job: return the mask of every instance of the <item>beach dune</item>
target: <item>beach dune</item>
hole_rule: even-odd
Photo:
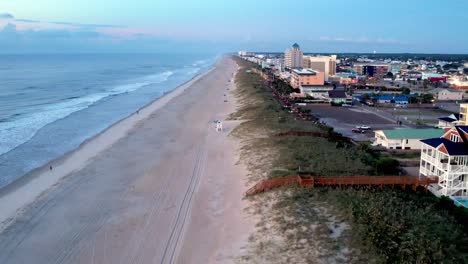
[[[238,124],[233,121],[224,123],[224,132],[215,132],[213,120],[224,120],[236,107],[226,88],[234,88],[232,80],[238,66],[230,59],[224,58],[218,62],[211,71],[149,105],[128,119],[122,121],[83,145],[80,149],[55,162],[53,171],[46,168],[37,171],[22,183],[17,184],[1,194],[0,207],[8,209],[9,214],[2,211],[3,222],[13,215],[0,235],[0,263],[222,263],[231,262],[252,229],[252,224],[243,212],[244,204],[243,197],[245,170],[241,165],[236,165],[238,158],[236,141],[226,135]],[[15,205],[5,206],[4,201],[12,200],[28,190],[34,192]]]

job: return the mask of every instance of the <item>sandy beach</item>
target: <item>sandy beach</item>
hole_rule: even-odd
[[[239,253],[254,225],[244,212],[245,202],[242,198],[245,187],[246,169],[239,163],[238,142],[227,134],[238,124],[235,120],[224,122],[224,132],[215,132],[213,120],[224,120],[235,108],[234,98],[228,93],[235,88],[232,79],[238,67],[232,60],[226,58],[219,61],[211,71],[194,79],[113,126],[85,143],[77,150],[29,175],[0,193],[0,221],[2,225],[0,237],[0,263],[230,263]]]

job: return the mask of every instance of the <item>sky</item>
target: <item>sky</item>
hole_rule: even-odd
[[[231,52],[239,50],[281,52],[297,42],[305,52],[324,53],[334,52],[421,53],[468,53],[468,0],[398,0],[386,1],[364,0],[297,0],[291,1],[255,0],[98,0],[0,0],[0,53],[49,53],[136,52],[147,53],[170,52]]]

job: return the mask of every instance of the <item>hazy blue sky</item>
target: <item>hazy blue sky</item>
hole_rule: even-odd
[[[468,0],[394,0],[390,1],[364,0],[298,0],[290,1],[258,0],[234,0],[230,1],[214,0],[74,0],[0,0],[0,53],[35,52],[164,52],[172,50],[220,52],[224,51],[249,50],[282,51],[297,41],[306,52],[404,52],[451,53],[468,53]]]

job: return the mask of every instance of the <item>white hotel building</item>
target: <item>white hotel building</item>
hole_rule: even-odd
[[[300,47],[296,42],[292,47],[292,48],[285,51],[285,55],[284,62],[285,67],[290,69],[303,68],[303,53],[300,49]]]

